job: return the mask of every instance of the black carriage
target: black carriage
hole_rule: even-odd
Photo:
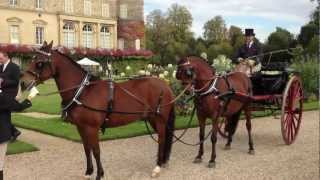
[[[298,134],[300,128],[302,116],[303,106],[303,92],[302,83],[300,77],[298,73],[289,68],[289,63],[285,62],[275,62],[269,63],[262,68],[260,72],[252,77],[251,78],[253,86],[253,95],[249,97],[252,103],[251,102],[250,108],[254,111],[261,111],[270,110],[274,114],[280,111],[280,118],[282,135],[284,142],[288,145],[292,144],[295,140]],[[219,134],[223,137],[227,137],[227,133],[225,130],[225,121],[221,120],[219,126]]]

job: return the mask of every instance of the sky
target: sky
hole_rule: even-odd
[[[174,3],[178,3],[179,5],[183,5],[187,7],[193,16],[193,22],[192,31],[195,33],[196,37],[202,36],[203,32],[203,24],[215,16],[220,15],[222,16],[226,23],[227,27],[231,25],[235,25],[243,29],[248,28],[254,28],[256,36],[260,41],[264,42],[270,33],[275,31],[276,27],[281,27],[288,30],[295,35],[299,34],[301,26],[305,24],[310,20],[310,16],[312,12],[316,7],[316,2],[312,2],[309,0],[144,0],[145,6],[145,17],[152,11],[156,9],[161,9],[164,13]]]

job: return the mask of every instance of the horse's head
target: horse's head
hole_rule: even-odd
[[[192,84],[194,81],[196,77],[195,67],[195,64],[187,58],[182,58],[178,63],[177,69],[176,78],[182,82],[182,85]]]
[[[43,45],[40,49],[36,49],[35,52],[36,52],[32,59],[31,63],[29,64],[27,68],[22,74],[20,80],[21,80],[21,84],[22,90],[29,89],[34,86],[36,86],[44,81],[53,77],[55,73],[53,67],[51,59],[52,53],[51,55],[52,50],[52,46],[53,42],[51,41],[50,45],[45,41]]]
[[[187,91],[189,91],[195,88],[201,88],[205,82],[209,81],[214,75],[214,71],[210,65],[203,59],[198,57],[188,57],[186,58],[182,58],[178,63],[178,67],[176,75],[176,78],[182,82],[182,85],[186,86],[187,85],[191,85],[191,88]]]

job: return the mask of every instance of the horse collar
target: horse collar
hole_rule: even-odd
[[[219,91],[216,87],[218,79],[218,77],[216,77],[212,82],[209,87],[208,90],[202,93],[198,92],[195,92],[199,94],[199,96],[204,96],[214,92],[219,93]]]
[[[82,81],[79,88],[77,90],[74,96],[70,102],[64,107],[62,108],[63,112],[67,111],[75,102],[78,105],[82,105],[82,104],[78,99],[79,97],[82,93],[86,85],[87,87],[90,83],[90,75],[88,72]]]

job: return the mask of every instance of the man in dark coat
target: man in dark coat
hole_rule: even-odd
[[[3,180],[3,171],[5,159],[5,155],[7,150],[7,145],[10,140],[11,140],[12,134],[12,125],[8,117],[5,116],[9,115],[7,113],[3,113],[1,112],[21,111],[31,106],[32,105],[30,100],[34,97],[29,95],[28,99],[24,100],[21,104],[13,98],[4,94],[5,93],[0,93],[0,117],[1,115],[0,122],[0,180]]]
[[[255,41],[255,34],[253,29],[245,29],[245,41],[244,45],[239,48],[235,55],[234,60],[233,58],[233,63],[235,63],[237,64],[243,60],[259,54],[261,54],[261,49],[258,43],[256,42]],[[255,63],[258,64],[260,63],[260,58],[258,57],[250,59],[255,60]]]
[[[0,91],[5,95],[13,99],[17,96],[18,91],[20,74],[20,70],[19,66],[11,62],[7,54],[2,52],[0,52]],[[11,123],[11,114],[10,110],[6,110],[8,111],[4,111],[0,112],[0,120],[3,119],[8,119]],[[12,125],[12,137],[14,141],[15,139],[22,133],[18,130]]]

